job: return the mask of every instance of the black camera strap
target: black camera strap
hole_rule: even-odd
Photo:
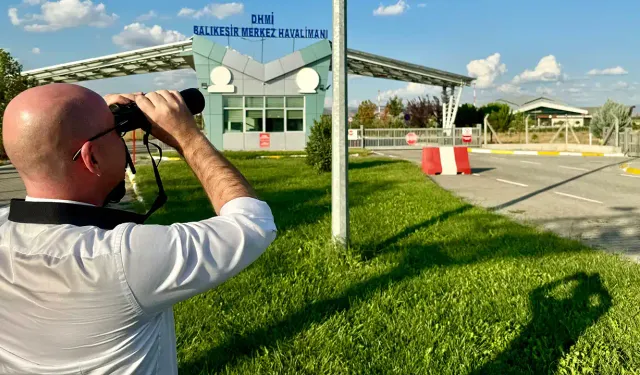
[[[158,145],[149,142],[149,133],[145,133],[143,141],[151,160],[158,189],[158,195],[148,212],[144,214],[109,208],[84,205],[70,203],[25,201],[24,199],[12,199],[10,203],[10,209],[8,220],[20,223],[47,224],[66,224],[78,226],[95,226],[107,230],[113,230],[118,224],[129,223],[143,224],[148,218],[152,214],[165,204],[167,199],[158,169],[159,163],[156,163],[150,150],[150,144],[156,147],[159,151],[160,161],[162,160],[162,149]]]
[[[146,147],[152,163],[157,186],[158,186],[158,195],[146,215],[140,215],[144,217],[143,222],[152,214],[166,203],[167,197],[160,176],[158,169],[159,164],[162,159],[162,148],[155,144],[149,142],[149,132],[145,132],[143,139],[143,143]],[[159,161],[157,165],[150,151],[149,144],[153,145],[158,149],[159,153]]]

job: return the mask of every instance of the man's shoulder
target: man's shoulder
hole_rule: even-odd
[[[8,221],[8,218],[10,210],[9,206],[3,206],[5,207],[0,207],[0,225],[2,225]]]

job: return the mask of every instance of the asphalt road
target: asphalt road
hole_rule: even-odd
[[[0,208],[9,205],[11,199],[16,198],[25,198],[26,194],[24,185],[18,174],[12,165],[7,165],[3,166],[0,166]]]
[[[510,216],[522,222],[553,231],[563,236],[580,240],[591,246],[614,252],[620,252],[640,261],[640,176],[625,175],[618,165],[631,158],[497,155],[493,154],[470,154],[470,161],[474,175],[432,176],[435,182],[471,203],[485,207]],[[385,151],[381,153],[420,163],[420,151]]]

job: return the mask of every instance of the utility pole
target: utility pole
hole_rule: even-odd
[[[349,240],[348,178],[347,132],[346,128],[347,118],[347,89],[346,54],[347,48],[346,44],[347,38],[347,0],[333,0],[333,33],[332,56],[333,99],[332,118],[332,235],[335,242],[344,247],[348,246]]]

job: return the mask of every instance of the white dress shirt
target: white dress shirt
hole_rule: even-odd
[[[122,224],[110,231],[90,226],[15,223],[8,220],[9,207],[0,209],[0,374],[177,374],[176,340],[172,306],[195,295],[216,287],[248,266],[260,256],[275,238],[276,229],[270,207],[264,202],[250,198],[238,198],[229,202],[222,208],[219,216],[197,222],[174,224],[169,226]]]

